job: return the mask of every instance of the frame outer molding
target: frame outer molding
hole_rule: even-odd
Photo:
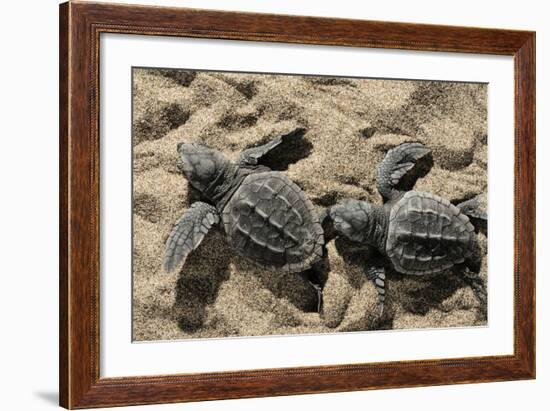
[[[68,409],[298,394],[528,379],[535,378],[535,32],[292,16],[81,2],[69,2],[60,5],[59,29],[60,157],[60,236],[59,240],[60,328],[59,391],[60,405]],[[99,365],[99,43],[101,32],[248,40],[437,51],[495,54],[514,56],[515,68],[515,279],[514,355],[503,356],[276,369],[147,377],[100,378]]]
[[[69,69],[68,60],[68,3],[60,5],[59,26],[60,35],[59,40],[59,102],[60,106],[59,111],[59,202],[59,302],[60,307],[59,316],[59,338],[60,342],[59,357],[59,404],[67,407],[70,403],[68,394],[69,378],[68,347],[68,309],[69,305],[68,284],[68,252],[67,248],[68,236],[67,228],[68,222],[68,157],[66,153],[69,129],[68,122],[68,108],[70,104],[68,93],[69,82],[68,73]]]

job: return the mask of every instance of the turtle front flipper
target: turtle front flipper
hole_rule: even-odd
[[[175,224],[167,240],[164,261],[164,267],[166,271],[173,271],[180,263],[184,263],[189,253],[197,248],[213,225],[217,224],[220,220],[216,208],[204,202],[195,202],[191,206]]]
[[[382,267],[371,267],[367,272],[367,278],[373,282],[377,291],[380,308],[380,315],[382,316],[384,312],[385,302],[386,297],[385,282],[385,269]]]
[[[241,152],[236,164],[243,166],[253,166],[258,164],[262,157],[270,152],[286,140],[294,137],[304,133],[306,129],[299,127],[288,133],[276,136],[268,142],[262,145],[255,147],[249,148]]]
[[[376,178],[377,187],[385,202],[389,201],[397,197],[405,191],[411,190],[417,179],[426,174],[430,169],[433,162],[430,149],[420,143],[404,143],[386,152],[386,156],[378,166]],[[424,160],[420,165],[420,160]]]

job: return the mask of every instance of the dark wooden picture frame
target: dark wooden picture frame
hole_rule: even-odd
[[[60,362],[60,405],[69,408],[82,408],[314,393],[527,379],[535,378],[535,32],[412,24],[197,10],[191,9],[70,2],[60,5]],[[101,33],[109,33],[263,41],[430,51],[492,54],[513,56],[515,77],[515,155],[514,322],[514,355],[469,358],[308,367],[171,375],[148,377],[99,378],[99,229],[99,53]]]

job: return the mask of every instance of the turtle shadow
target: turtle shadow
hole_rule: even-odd
[[[433,154],[430,152],[421,158],[416,161],[412,169],[403,176],[401,178],[395,187],[398,190],[406,192],[414,189],[416,183],[419,179],[424,177],[430,172],[434,165]]]
[[[290,165],[295,163],[311,155],[313,148],[313,144],[307,139],[305,137],[306,130],[303,128],[298,128],[294,131],[284,136],[283,137],[283,143],[273,149],[262,157],[260,161],[261,164],[275,171],[286,171]]]
[[[465,281],[452,271],[438,274],[428,275],[420,277],[413,277],[394,272],[392,276],[396,284],[396,290],[399,294],[398,298],[404,310],[412,314],[425,316],[432,308],[441,309],[441,304],[453,295],[459,289],[465,286]]]
[[[292,273],[278,272],[267,270],[238,257],[233,259],[233,263],[236,269],[241,272],[249,272],[259,281],[259,286],[269,291],[275,298],[285,300],[303,312],[317,312],[317,292],[307,280],[316,275],[312,269],[299,273]],[[319,280],[323,284],[323,276],[321,272]]]
[[[204,202],[215,206],[206,196],[194,187],[190,184],[192,183],[187,182],[187,202],[186,200],[187,207],[190,207],[193,203],[198,202]]]
[[[176,285],[176,295],[173,307],[174,315],[180,329],[185,332],[192,333],[202,330],[207,319],[207,310],[217,299],[221,285],[228,280],[230,275],[229,266],[231,259],[231,252],[223,237],[223,233],[214,231],[207,236],[197,250],[191,253],[179,274]]]

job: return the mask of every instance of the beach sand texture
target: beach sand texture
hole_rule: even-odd
[[[434,165],[431,171],[417,182],[415,189],[434,193],[455,202],[480,195],[482,206],[486,210],[487,172],[487,87],[483,84],[419,81],[405,81],[167,70],[134,68],[133,80],[133,337],[139,341],[240,336],[322,333],[369,330],[480,326],[487,323],[486,307],[481,307],[471,288],[451,272],[425,278],[388,272],[386,310],[382,320],[378,315],[376,290],[364,274],[370,251],[344,241],[330,241],[327,246],[329,264],[323,298],[323,315],[316,313],[316,292],[301,276],[279,274],[263,270],[232,252],[221,231],[211,231],[198,249],[189,256],[183,269],[167,274],[162,268],[164,244],[173,224],[198,197],[176,166],[176,144],[183,141],[199,142],[222,151],[233,160],[242,149],[267,141],[270,137],[302,126],[307,130],[301,141],[288,150],[284,162],[289,163],[286,174],[302,188],[314,204],[318,212],[344,198],[366,199],[381,204],[374,180],[375,168],[388,149],[407,141],[421,141],[433,150]],[[483,232],[478,235],[483,256],[480,275],[487,283],[487,239]]]

